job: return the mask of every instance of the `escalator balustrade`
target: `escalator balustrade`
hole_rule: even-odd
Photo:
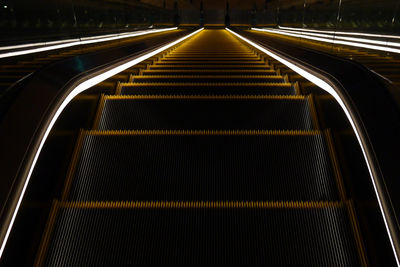
[[[367,266],[367,258],[353,202],[345,188],[330,131],[321,129],[312,95],[303,95],[299,84],[276,68],[273,60],[249,47],[225,30],[204,30],[188,40],[159,55],[126,81],[117,82],[116,94],[101,95],[92,129],[81,130],[60,197],[54,201],[36,258],[36,264],[45,266],[80,265],[140,265],[209,266],[232,265],[259,266],[263,265],[330,266]]]

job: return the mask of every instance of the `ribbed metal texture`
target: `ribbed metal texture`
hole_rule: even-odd
[[[134,99],[112,100],[108,99],[105,103],[100,122],[99,129],[105,130],[124,129],[228,129],[236,130],[239,129],[275,129],[286,130],[290,129],[307,130],[313,129],[313,124],[310,112],[308,101],[304,99],[289,100],[287,99],[264,99],[260,100],[238,99],[224,99],[220,100],[214,99],[209,100],[205,99],[148,99],[142,100]]]
[[[330,200],[338,198],[336,186],[322,135],[306,136],[112,136],[89,136],[85,138],[82,153],[73,182],[70,199],[75,200],[269,200]]]
[[[143,70],[142,73],[144,75],[153,75],[151,76],[160,75],[172,74],[177,75],[249,75],[253,76],[258,75],[276,75],[276,71],[271,69],[253,70],[235,70],[237,71],[231,70],[214,70],[194,69],[192,70],[177,70],[173,71],[163,70],[156,71],[158,70]]]
[[[207,84],[194,86],[186,85],[177,86],[172,83],[168,86],[167,84],[154,86],[145,85],[127,86],[122,86],[121,95],[163,95],[167,94],[174,95],[295,95],[296,93],[294,87],[292,86],[265,85],[251,85],[246,86],[234,85],[217,85]]]
[[[265,67],[267,66],[266,62],[258,61],[254,60],[248,61],[193,61],[187,60],[186,64],[194,66],[195,65],[215,65],[220,65],[225,64],[233,66],[261,66]],[[160,66],[166,65],[169,66],[185,64],[184,62],[180,61],[162,61],[155,63]]]
[[[223,76],[219,75],[211,76],[197,76],[199,75],[188,77],[189,76],[171,75],[165,75],[161,76],[134,76],[133,79],[134,82],[180,82],[178,83],[187,82],[230,82],[230,83],[234,82],[238,82],[240,83],[245,82],[249,83],[250,82],[261,82],[280,83],[284,83],[284,79],[279,76],[253,76],[247,77],[243,75],[241,76],[229,76],[225,75]]]
[[[357,266],[357,256],[352,239],[352,235],[345,210],[336,208],[316,209],[171,209],[85,209],[67,208],[60,211],[45,266]]]
[[[149,67],[150,70],[184,70],[199,69],[203,69],[207,70],[211,69],[218,70],[224,69],[225,70],[262,70],[269,69],[270,67],[266,65],[232,65],[228,64],[224,65],[220,64],[221,65],[211,65],[207,64],[201,65],[185,65],[181,64],[183,65],[154,65]]]

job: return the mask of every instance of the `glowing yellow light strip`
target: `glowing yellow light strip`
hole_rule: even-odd
[[[26,48],[36,46],[45,46],[43,47],[33,48],[29,49],[7,52],[0,54],[0,58],[4,58],[22,55],[41,52],[75,46],[78,45],[82,45],[103,42],[132,37],[161,32],[175,30],[178,28],[176,27],[172,27],[174,28],[156,29],[149,30],[119,34],[114,34],[98,36],[75,39],[55,41],[49,42],[29,44],[20,45],[12,46],[0,47],[0,50],[8,50],[13,49]]]
[[[346,45],[360,48],[364,48],[369,49],[395,53],[400,53],[400,49],[388,47],[369,44],[357,42],[356,39],[360,39],[358,38],[347,38],[352,40],[354,41],[347,41],[334,39],[330,39],[318,37],[311,36],[300,33],[290,33],[290,32],[273,29],[268,29],[252,28],[252,30],[267,32],[279,34],[294,37],[303,38],[307,39],[312,40],[329,43],[336,44]]]
[[[103,81],[145,60],[173,46],[198,33],[205,28],[200,29],[164,46],[130,61],[114,68],[106,71],[83,82],[75,87],[71,92],[64,100],[60,106],[51,120],[41,140],[31,165],[22,190],[12,217],[5,236],[0,248],[0,258],[2,257],[8,238],[12,228],[21,203],[25,193],[26,189],[39,156],[45,142],[53,126],[60,115],[69,102],[77,95],[82,92]]]
[[[377,179],[374,175],[371,167],[372,163],[370,162],[366,153],[365,146],[361,138],[351,113],[349,111],[344,102],[334,88],[326,82],[309,72],[305,69],[290,62],[280,56],[269,50],[263,47],[234,32],[227,28],[225,29],[230,32],[239,38],[266,54],[277,60],[291,69],[311,82],[315,84],[332,95],[339,104],[345,113],[353,129],[358,141],[362,151],[369,173],[374,189],[379,205],[380,209],[386,229],[394,254],[398,266],[400,266],[399,260],[390,230],[388,225],[386,211],[383,209],[381,197],[377,189],[375,180]]]

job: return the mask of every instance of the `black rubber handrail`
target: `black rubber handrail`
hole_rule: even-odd
[[[123,47],[114,48],[89,54],[77,56],[53,63],[34,73],[20,85],[16,85],[18,91],[1,121],[0,128],[0,168],[1,172],[0,187],[0,247],[4,242],[6,235],[20,196],[23,191],[31,167],[41,142],[56,112],[64,101],[76,86],[91,78],[157,49],[167,44],[177,40],[191,32],[183,30],[160,36],[146,38],[144,41]]]
[[[397,214],[400,214],[400,196],[398,192],[400,185],[400,137],[400,105],[398,101],[400,92],[389,83],[376,74],[357,62],[331,55],[318,51],[292,45],[269,38],[263,38],[248,31],[234,29],[237,33],[253,42],[283,58],[287,61],[306,70],[310,73],[327,83],[334,89],[344,103],[352,118],[363,145],[364,150],[374,178],[375,186],[380,198],[393,244],[397,259],[400,258],[400,228]]]

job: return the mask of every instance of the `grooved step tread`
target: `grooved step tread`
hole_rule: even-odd
[[[182,65],[184,64],[178,65],[171,65],[167,64],[169,65],[152,65],[147,68],[150,69],[200,69],[219,69],[217,70],[224,69],[224,70],[237,69],[245,70],[252,69],[271,69],[271,66],[267,64],[261,65],[231,65],[233,64],[225,65],[205,65],[207,64],[199,65],[192,65],[194,64],[188,65]]]
[[[260,129],[301,130],[310,130],[314,129],[314,125],[310,111],[309,100],[295,97],[274,97],[270,98],[266,97],[241,98],[219,97],[212,98],[180,97],[158,97],[142,98],[138,97],[106,98],[104,104],[99,123],[99,129],[105,130],[126,129],[216,129],[249,129],[247,130]]]
[[[219,82],[220,83],[225,82],[232,83],[237,82],[241,83],[246,82],[261,82],[280,83],[278,82],[287,83],[284,81],[284,77],[277,75],[229,75],[213,75],[215,76],[207,75],[200,76],[198,75],[185,76],[179,75],[150,75],[148,76],[142,75],[138,76],[133,76],[133,81],[136,82],[176,82],[181,83],[185,82],[198,83]]]
[[[241,66],[246,65],[265,66],[269,65],[266,63],[268,62],[250,61],[188,61],[187,64],[190,65],[220,65],[224,64],[231,65],[236,65]],[[161,65],[159,66],[168,65],[183,65],[184,63],[185,62],[177,61],[172,61],[166,62],[162,61],[158,61],[154,63],[156,64],[154,65]]]
[[[290,83],[285,82],[281,83],[271,82],[133,82],[131,83],[120,83],[124,86],[131,86],[129,87],[140,86],[188,86],[186,87],[193,86],[216,86],[214,87],[221,86],[274,86],[289,87],[293,85]]]
[[[218,61],[243,62],[241,61],[248,62],[254,62],[263,61],[264,63],[264,60],[258,57],[243,57],[239,58],[235,57],[224,57],[226,58],[220,57],[204,57],[192,58],[172,57],[174,58],[168,57],[163,57],[158,61],[167,63],[171,61],[172,62],[188,62],[186,63],[201,61]]]
[[[44,261],[45,266],[61,265],[65,266],[70,264],[92,266],[122,266],[134,264],[140,266],[163,266],[167,263],[173,266],[220,266],[225,265],[238,266],[359,266],[357,254],[350,227],[347,222],[348,218],[345,208],[307,209],[275,209],[225,209],[221,210],[151,209],[134,210],[130,209],[97,209],[59,208],[47,256]]]
[[[178,61],[183,60],[181,61],[201,60],[258,60],[262,59],[258,56],[254,54],[250,55],[243,55],[231,54],[233,55],[228,55],[224,56],[220,55],[212,55],[214,56],[206,55],[197,55],[199,56],[189,55],[191,56],[182,55],[176,56],[178,55],[171,56],[173,55],[168,55],[161,58],[160,60],[170,60],[174,61],[174,60]]]
[[[292,84],[283,82],[279,83],[261,82],[240,82],[232,83],[210,82],[197,83],[189,82],[184,83],[180,82],[136,82],[132,83],[121,83],[121,94],[126,95],[206,95],[297,95],[296,88]]]
[[[179,209],[240,209],[244,208],[251,209],[288,209],[286,208],[294,209],[341,208],[345,206],[343,202],[337,201],[65,201],[57,203],[60,208],[99,209]]]
[[[229,78],[233,79],[238,78],[250,78],[261,79],[259,78],[268,79],[281,79],[284,77],[280,75],[265,75],[261,76],[257,75],[210,75],[202,75],[204,76],[198,75],[194,75],[186,76],[170,74],[171,75],[151,75],[147,76],[145,75],[141,75],[133,76],[135,80],[136,79],[146,78],[144,79],[151,78],[179,78],[185,79],[190,78],[206,78],[204,79],[211,78]]]
[[[105,132],[85,132],[80,155],[75,169],[71,170],[69,181],[63,196],[71,200],[85,201],[114,200],[178,200],[191,201],[202,200],[206,201],[229,200],[246,201],[250,199],[256,201],[275,200],[312,201],[325,200],[338,200],[338,190],[323,135],[315,132],[298,133],[294,132],[285,135],[285,131],[278,134],[267,132],[247,135],[243,134],[232,135],[221,131],[218,135],[211,132],[200,136],[201,132],[178,133],[157,131],[153,132],[140,131],[136,132]],[[281,150],[283,144],[288,150]]]
[[[198,69],[194,69],[192,70],[173,70],[175,71],[167,70],[143,70],[140,72],[144,75],[166,75],[170,74],[177,75],[211,75],[209,74],[216,75],[235,75],[239,74],[246,75],[251,75],[255,76],[255,74],[260,75],[264,75],[275,74],[276,72],[275,70],[271,69],[265,69],[249,70],[251,71],[245,70],[210,70]]]

